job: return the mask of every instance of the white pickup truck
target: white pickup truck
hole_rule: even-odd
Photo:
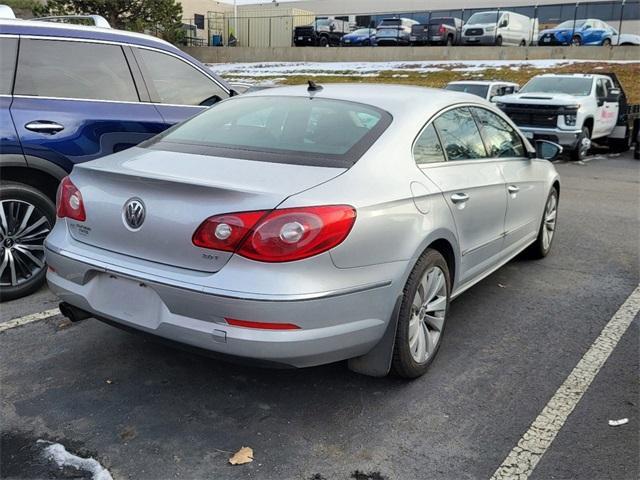
[[[621,152],[629,149],[632,128],[631,124],[635,110],[627,104],[626,96],[614,74],[545,74],[534,77],[515,94],[500,97],[496,103],[519,127],[529,139],[546,139],[560,144],[570,153],[573,160],[581,160],[586,156],[591,145],[591,140],[596,140],[600,143],[607,143],[612,151]]]

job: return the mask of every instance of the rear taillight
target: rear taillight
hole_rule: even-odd
[[[440,25],[439,32],[440,34],[444,34],[445,33],[445,29],[444,25]]]
[[[86,216],[81,193],[68,177],[63,178],[58,189],[56,201],[57,207],[56,215],[60,218],[68,218],[79,221],[86,221]]]
[[[194,246],[226,251],[233,251],[243,256],[254,260],[266,262],[284,262],[304,259],[324,252],[340,244],[348,235],[355,221],[356,213],[353,207],[345,205],[335,205],[284,209],[268,211],[247,212],[210,217],[199,226],[193,237]]]

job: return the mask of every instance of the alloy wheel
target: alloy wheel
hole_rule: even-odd
[[[33,205],[22,200],[12,199],[8,199],[0,201],[0,287],[13,287],[24,284],[45,268],[44,251],[44,240],[51,229],[51,225],[45,214]]]
[[[447,306],[447,284],[444,272],[439,267],[435,266],[425,272],[420,281],[412,303],[408,339],[411,356],[418,363],[425,363],[436,351],[440,340],[444,325]]]
[[[557,215],[557,196],[553,192],[549,197],[545,210],[542,235],[542,243],[545,251],[549,249],[555,231]]]

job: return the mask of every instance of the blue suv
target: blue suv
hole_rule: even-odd
[[[131,147],[192,116],[208,106],[234,94],[232,88],[200,63],[172,45],[154,37],[110,29],[38,21],[0,20],[0,161],[0,300],[8,300],[28,294],[41,286],[45,276],[43,241],[55,222],[55,197],[59,181],[72,170],[74,164],[90,160]]]

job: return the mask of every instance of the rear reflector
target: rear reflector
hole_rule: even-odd
[[[277,330],[293,330],[300,329],[300,327],[294,324],[288,323],[279,323],[259,322],[225,318],[225,319],[229,325],[241,327],[258,329]]]

